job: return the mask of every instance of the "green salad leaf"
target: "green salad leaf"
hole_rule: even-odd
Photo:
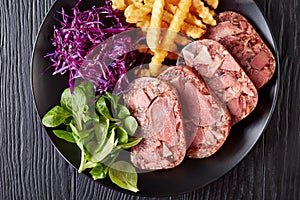
[[[132,147],[137,145],[143,138],[130,138],[128,141],[128,143],[121,144],[117,146],[117,148],[122,149],[128,149]]]
[[[104,97],[102,96],[96,103],[96,110],[103,116],[112,121],[116,121],[115,120],[111,115],[109,109],[107,105]]]
[[[59,106],[55,106],[49,111],[45,114],[42,120],[42,123],[47,127],[56,127],[62,124],[70,117],[71,117],[71,114],[66,111],[63,107]]]
[[[131,136],[133,136],[137,129],[138,125],[138,124],[135,118],[131,116],[129,116],[124,119],[124,123],[125,129],[126,129],[128,134]]]
[[[94,167],[90,172],[90,173],[92,176],[94,180],[100,179],[104,179],[106,176],[109,168],[106,166],[100,163],[97,163],[97,166]]]
[[[53,130],[53,133],[58,137],[72,143],[76,143],[76,141],[72,132],[70,132],[63,130]]]
[[[120,152],[124,149],[128,149],[138,144],[143,139],[132,137],[137,130],[138,124],[136,120],[131,114],[127,107],[121,104],[121,95],[114,95],[107,92],[97,99],[95,95],[93,86],[90,82],[85,82],[73,88],[73,92],[68,88],[63,91],[60,101],[60,105],[55,106],[44,115],[42,122],[46,127],[56,128],[53,132],[57,137],[72,143],[75,143],[81,151],[81,161],[78,171],[81,172],[87,169],[91,169],[90,173],[95,180],[104,178],[108,176],[113,182],[122,188],[136,192],[138,191],[137,186],[137,174],[134,168],[131,164],[124,161],[119,161],[115,162],[118,157]]]
[[[117,110],[117,116],[119,119],[123,119],[129,116],[130,116],[130,112],[127,107],[122,105],[118,105]]]
[[[134,167],[129,163],[124,161],[120,161],[113,163],[109,169],[109,176],[112,181],[120,187],[134,192],[138,192],[139,190],[137,187],[137,181],[138,179],[137,174]]]

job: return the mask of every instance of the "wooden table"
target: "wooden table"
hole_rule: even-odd
[[[0,90],[1,99],[0,122],[0,145],[1,149],[0,160],[0,199],[120,199],[144,199],[113,191],[96,183],[85,176],[80,174],[64,160],[51,143],[41,124],[34,106],[30,85],[30,60],[34,42],[40,25],[42,21],[54,0],[0,0],[0,79],[1,83]],[[259,0],[258,4],[269,21],[279,48],[281,71],[278,102],[273,115],[266,131],[248,155],[232,170],[220,179],[209,185],[196,191],[178,196],[169,199],[290,199],[300,199],[300,119],[299,115],[300,109],[300,87],[299,83],[300,69],[300,5],[299,0]]]

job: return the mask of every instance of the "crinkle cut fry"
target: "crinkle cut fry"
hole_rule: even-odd
[[[160,30],[162,23],[163,15],[164,11],[165,1],[163,0],[155,0],[153,6],[151,18],[150,25],[149,29],[147,31],[147,35],[146,40],[149,47],[153,52],[155,52],[158,46],[160,38],[161,31]]]
[[[144,1],[142,0],[111,0],[112,2],[112,7],[113,9],[117,9],[121,11],[123,11],[130,5],[138,3],[142,3]],[[147,2],[145,0],[145,3],[148,3],[146,2],[150,3],[154,1],[155,0],[147,0]]]
[[[206,4],[210,6],[214,9],[216,9],[219,3],[219,1],[217,0],[203,0],[207,3]]]
[[[193,6],[192,10],[198,14],[201,19],[202,19],[204,23],[211,25],[216,25],[216,20],[214,18],[215,13],[214,11],[209,9],[209,8],[205,6],[203,2],[199,0],[193,0]]]
[[[149,66],[149,69],[152,75],[157,75],[160,71],[160,66],[164,60],[168,53],[166,50],[173,44],[176,37],[176,35],[180,30],[186,18],[190,8],[192,4],[192,0],[180,0],[179,4],[178,5],[178,9],[176,9],[176,11],[164,38],[161,48],[165,48],[163,49],[157,50],[156,54],[153,56],[151,62]]]
[[[124,14],[126,18],[126,22],[131,23],[136,23],[141,20],[141,19],[149,14],[152,10],[153,4],[151,3],[141,4],[143,3],[136,3],[128,6],[125,10]]]
[[[206,29],[200,28],[202,27],[198,27],[195,25],[189,24],[185,22],[184,23],[181,28],[181,32],[182,32],[191,37],[195,39],[197,39],[201,37],[205,32]],[[163,16],[163,21],[164,21],[169,24],[172,20],[173,16],[170,12],[166,11],[164,11]]]
[[[201,19],[199,19],[195,16],[190,13],[188,13],[186,18],[185,21],[186,22],[192,25],[195,25],[201,28],[205,29],[206,27],[206,25],[202,23]],[[174,15],[176,11],[177,8],[178,7],[172,4],[165,4],[165,10]]]
[[[112,8],[115,9],[122,11],[123,11],[128,7],[125,2],[125,0],[111,0],[112,2]]]

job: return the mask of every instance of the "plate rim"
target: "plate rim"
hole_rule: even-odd
[[[269,21],[266,17],[262,10],[255,0],[250,0],[254,5],[260,12],[263,18],[266,23],[271,36],[271,40],[274,44],[269,44],[275,49],[271,50],[275,55],[276,63],[276,69],[273,76],[271,80],[274,79],[274,75],[276,76],[276,80],[274,80],[274,93],[270,110],[264,123],[262,128],[261,133],[250,146],[237,161],[230,169],[207,182],[200,187],[194,188],[184,192],[177,192],[173,194],[160,194],[153,196],[154,195],[143,194],[143,191],[136,193],[128,191],[118,187],[111,187],[110,185],[106,184],[101,180],[97,181],[93,181],[103,186],[112,190],[131,195],[141,197],[172,197],[196,191],[220,179],[235,168],[242,162],[257,143],[258,141],[263,135],[269,125],[275,109],[278,103],[279,86],[281,81],[280,76],[280,57],[278,49],[278,45],[276,40],[271,26]],[[36,111],[41,125],[43,130],[47,133],[47,137],[50,139],[52,146],[54,146],[56,150],[63,158],[68,163],[75,169],[77,170],[78,168],[66,158],[58,148],[49,134],[46,127],[40,122],[42,118],[40,114],[40,110],[38,109],[36,96],[35,94],[33,80],[34,79],[33,74],[35,54],[36,54],[38,41],[41,36],[42,29],[44,28],[46,20],[48,19],[53,12],[56,4],[59,4],[59,0],[53,2],[43,19],[38,29],[32,49],[30,65],[30,87],[34,105]],[[81,173],[88,177],[90,180],[91,178],[87,173]]]

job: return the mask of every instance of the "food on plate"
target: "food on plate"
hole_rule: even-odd
[[[43,116],[42,123],[47,127],[56,128],[52,131],[56,136],[69,142],[74,143],[78,146],[81,151],[81,160],[78,172],[82,172],[87,169],[91,169],[90,173],[94,180],[103,179],[109,174],[109,178],[115,183],[122,188],[137,192],[137,175],[131,163],[124,161],[115,162],[120,153],[123,149],[128,149],[138,144],[142,138],[133,137],[138,125],[134,117],[131,116],[129,111],[126,107],[122,105],[120,100],[121,96],[109,93],[105,93],[95,102],[96,97],[94,87],[90,82],[84,82],[79,85],[74,87],[72,94],[70,88],[65,89],[61,96],[60,104],[53,107]],[[117,170],[120,164],[123,166],[123,171]]]
[[[147,42],[150,49],[154,52],[156,52],[156,50],[158,47],[160,37],[161,33],[160,29],[162,26],[162,20],[164,8],[165,1],[163,0],[155,0],[153,5],[150,23],[150,26],[148,27],[152,27],[147,31]]]
[[[131,83],[127,91],[124,95],[124,101],[133,115],[137,120],[139,124],[139,128],[135,136],[143,138],[140,143],[131,149],[131,160],[134,165],[139,168],[152,170],[157,169],[165,169],[172,168],[180,164],[185,157],[186,149],[186,140],[183,127],[182,114],[180,103],[176,90],[169,84],[156,78],[148,77],[143,77],[135,80]]]
[[[45,114],[42,121],[45,126],[55,128],[53,132],[57,137],[76,144],[80,149],[82,155],[79,172],[89,169],[94,179],[103,179],[108,175],[112,182],[125,189],[137,192],[137,175],[134,166],[141,169],[152,170],[173,168],[181,163],[186,155],[192,158],[204,158],[212,155],[223,145],[230,131],[231,126],[244,118],[252,112],[258,102],[258,95],[255,86],[259,88],[271,78],[275,70],[275,59],[271,52],[246,19],[239,14],[230,11],[219,13],[215,19],[215,10],[218,5],[218,0],[118,0],[106,1],[106,5],[81,12],[78,7],[80,0],[73,9],[73,16],[69,16],[62,10],[61,28],[54,27],[53,44],[56,48],[54,52],[47,55],[53,63],[54,74],[64,74],[69,72],[69,88],[63,92],[60,103]],[[149,69],[139,68],[142,76],[158,76],[157,78],[149,77],[138,78],[129,84],[126,74],[137,59],[138,52],[152,56]],[[118,161],[120,150],[130,149],[130,157],[132,164],[122,160]],[[177,62],[178,66],[167,67],[162,65],[166,58],[176,60],[182,47],[184,47]],[[124,34],[136,27],[141,28],[143,35]],[[109,93],[119,91],[124,94],[124,102],[126,106],[122,105],[121,96]],[[76,86],[74,81],[80,77],[80,85]],[[122,81],[126,81],[127,89],[123,88]],[[81,83],[87,80],[91,83]],[[204,35],[207,39],[200,39]],[[145,56],[140,66],[144,63]]]
[[[147,43],[154,55],[153,56],[149,66],[149,74],[155,76],[161,72],[163,68],[161,65],[167,56],[169,51],[170,52],[174,51],[174,46],[176,42],[176,36],[178,32],[180,32],[195,39],[199,39],[206,32],[206,25],[216,25],[216,21],[214,18],[215,13],[213,9],[216,9],[218,4],[218,0],[208,0],[204,1],[198,0],[138,0],[129,1],[123,0],[112,0],[113,8],[123,11],[127,22],[136,24],[136,26],[147,32]],[[161,28],[168,28],[165,34],[161,34]]]
[[[205,39],[193,42],[192,42],[183,49],[177,64],[184,64],[192,67],[201,75],[208,85],[223,102],[225,102],[231,115],[233,124],[237,123],[251,113],[257,105],[258,97],[257,91],[254,85],[239,65],[225,48],[224,46],[217,42],[209,39]]]
[[[138,44],[136,45],[138,52],[145,54],[149,54],[153,56],[154,55],[154,51],[153,53],[146,44]],[[172,52],[168,52],[168,54],[166,58],[173,60],[175,60],[179,57],[178,56],[177,54]],[[151,75],[150,73],[149,76]]]
[[[161,43],[162,43],[160,47],[155,53],[151,60],[151,62],[149,65],[149,71],[150,71],[152,75],[157,75],[160,71],[160,66],[164,60],[168,53],[168,51],[172,51],[173,50],[169,48],[174,44],[174,41],[178,32],[179,32],[181,27],[184,23],[184,20],[187,16],[188,11],[189,13],[189,9],[192,4],[192,0],[181,0],[178,4],[178,9],[176,9],[176,11],[172,20]]]
[[[225,104],[223,104],[207,86],[202,78],[191,68],[187,66],[173,66],[162,72],[158,77],[160,79],[168,82],[177,89],[180,98],[183,116],[184,125],[187,141],[187,156],[194,158],[202,158],[210,156],[216,152],[222,145],[225,141],[229,133],[231,126],[231,118]]]
[[[216,9],[218,5],[218,0],[205,0],[206,3],[214,9]]]
[[[211,25],[216,25],[216,21],[213,16],[215,15],[215,12],[208,7],[205,6],[203,1],[197,0],[193,0],[193,4],[192,11],[198,14],[201,19],[202,19],[204,23]]]
[[[241,66],[257,88],[259,88],[269,81],[274,73],[276,64],[274,56],[270,50],[246,18],[239,14],[235,12],[229,11],[224,12],[220,13],[216,16],[217,23],[218,22],[216,26],[212,26],[208,28],[205,37],[217,41],[226,47],[227,49]]]
[[[118,34],[132,29],[133,25],[126,22],[126,20],[122,12],[118,10],[113,10],[109,4],[99,7],[92,7],[91,10],[80,11],[78,7],[80,0],[73,9],[73,15],[67,15],[63,9],[61,10],[62,20],[59,28],[54,26],[54,32],[52,38],[52,44],[55,48],[54,52],[46,54],[46,57],[49,57],[53,64],[49,67],[54,68],[53,75],[69,73],[69,85],[72,91],[76,77],[77,78],[82,78],[88,81],[92,81],[96,86],[98,92],[103,93],[103,91],[111,91],[114,86],[114,80],[119,78],[126,73],[127,67],[131,65],[136,59],[136,54],[133,50],[123,56],[124,48],[129,48],[134,49],[134,43],[133,39],[126,35],[115,45],[111,45],[106,47],[104,52],[110,52],[110,54],[106,53],[103,58],[103,60],[107,59],[111,56],[122,55],[122,58],[114,58],[113,67],[106,66],[107,70],[108,76],[103,76],[103,73],[94,69],[93,73],[85,73],[85,70],[79,71],[82,65],[93,48],[104,41],[108,38]],[[99,19],[107,19],[100,22]]]

